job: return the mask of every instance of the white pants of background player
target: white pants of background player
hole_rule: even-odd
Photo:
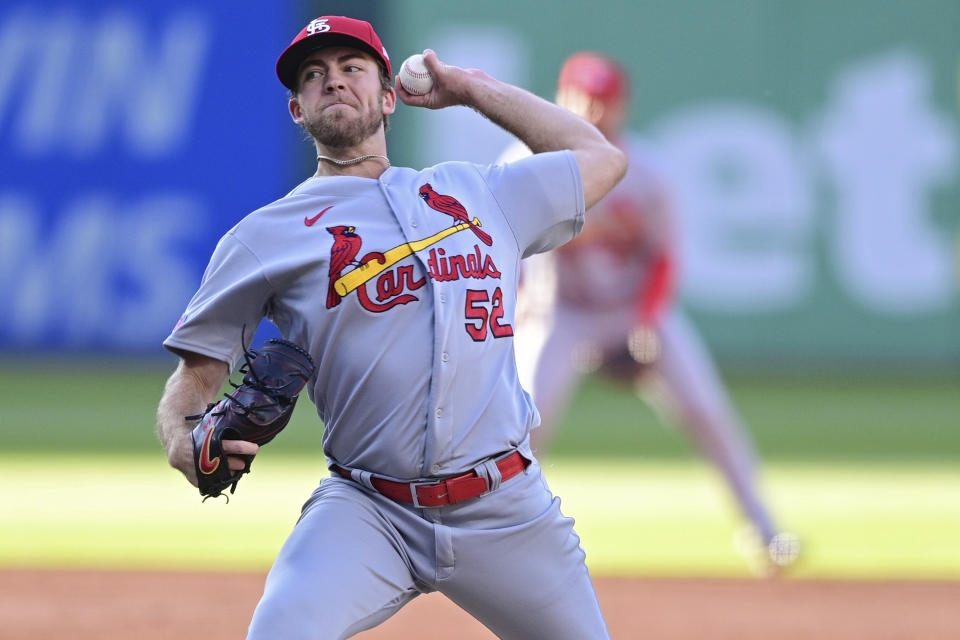
[[[745,515],[753,524],[765,544],[777,533],[771,517],[761,499],[756,477],[756,456],[751,439],[732,406],[709,355],[694,329],[678,309],[666,311],[657,331],[661,352],[652,370],[646,371],[637,388],[663,416],[681,427],[704,455],[719,469]],[[515,345],[521,384],[530,392],[541,415],[542,424],[531,435],[535,453],[542,452],[569,399],[586,372],[581,362],[585,353],[608,352],[623,348],[634,325],[633,308],[592,313],[575,307],[557,305],[548,313],[525,317],[518,324]]]
[[[561,514],[559,500],[553,496],[535,461],[524,472],[508,480],[491,493],[450,506],[420,509],[398,503],[340,476],[325,478],[305,505],[300,518],[273,565],[248,632],[247,640],[340,640],[383,622],[420,593],[440,591],[503,639],[597,640],[609,637],[572,520]]]

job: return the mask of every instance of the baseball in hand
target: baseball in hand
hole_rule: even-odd
[[[414,54],[409,57],[403,62],[399,71],[399,80],[405,90],[412,95],[423,95],[427,93],[432,89],[433,83],[433,79],[426,67],[422,54]]]

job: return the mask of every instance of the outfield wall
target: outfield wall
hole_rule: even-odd
[[[43,7],[15,0],[0,7],[0,298],[0,351],[160,353],[159,345],[195,289],[215,240],[244,214],[282,195],[310,171],[300,133],[290,124],[272,63],[297,29],[315,13],[357,11],[376,20],[395,61],[430,45],[452,63],[480,67],[549,98],[561,60],[574,50],[594,48],[626,62],[636,90],[630,125],[657,144],[675,179],[683,224],[682,297],[724,366],[960,370],[960,208],[958,100],[960,4],[949,0],[902,2],[658,1],[455,3],[437,0],[312,3],[231,3],[229,13],[214,5],[177,0],[161,3],[70,0]],[[421,165],[444,159],[492,160],[510,139],[467,109],[419,113],[401,105],[388,136],[393,163]]]
[[[289,150],[299,136],[285,111],[285,90],[276,81],[272,63],[297,29],[290,2],[273,3],[277,10],[264,11],[252,3],[231,3],[228,14],[217,3],[86,0],[40,3],[17,0],[0,4],[0,297],[4,300],[0,332],[0,350],[91,351],[160,353],[160,340],[170,331],[195,289],[216,240],[246,213],[287,193],[295,166]]]

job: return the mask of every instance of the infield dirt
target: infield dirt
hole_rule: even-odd
[[[850,581],[597,578],[595,583],[613,638],[768,640],[847,639],[896,640],[943,640],[960,638],[960,582],[864,582]],[[45,640],[68,637],[74,640],[113,640],[135,637],[139,640],[181,639],[228,640],[243,638],[249,618],[261,592],[264,574],[200,574],[153,572],[0,570],[0,635],[11,640]],[[356,636],[363,640],[487,640],[495,637],[442,595],[422,595],[381,626]]]

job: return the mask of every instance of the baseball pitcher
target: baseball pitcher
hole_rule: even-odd
[[[626,173],[626,157],[589,123],[566,110],[477,70],[445,65],[428,49],[423,61],[433,80],[429,90],[417,95],[392,82],[391,60],[371,24],[340,15],[312,19],[277,60],[277,75],[289,93],[289,116],[315,140],[318,171],[282,198],[246,216],[219,241],[198,290],[164,346],[182,358],[160,401],[157,427],[170,462],[207,496],[234,488],[260,447],[274,436],[301,387],[305,388],[325,426],[323,449],[330,472],[307,499],[298,521],[271,568],[247,635],[251,640],[340,639],[381,623],[422,592],[440,591],[502,638],[600,639],[609,637],[571,518],[564,517],[530,448],[529,431],[539,423],[539,414],[518,380],[513,343],[520,259],[564,244],[580,231],[585,211],[607,193]],[[398,99],[412,107],[435,109],[466,104],[521,139],[535,153],[513,164],[489,166],[450,162],[420,170],[391,166],[384,131]],[[255,353],[244,343],[264,316],[279,327],[284,339]],[[213,403],[233,366],[243,359],[244,380],[224,401]],[[218,471],[228,474],[214,483],[201,478]]]

